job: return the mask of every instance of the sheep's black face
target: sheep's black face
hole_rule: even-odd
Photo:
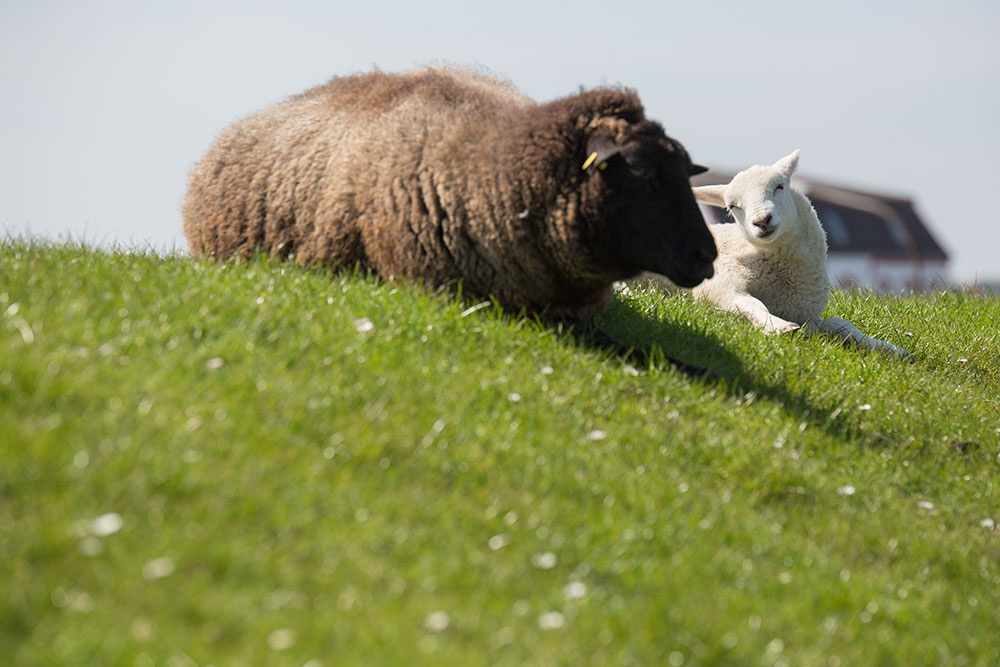
[[[585,187],[585,199],[596,198],[593,203],[601,209],[600,219],[606,221],[597,227],[594,247],[603,253],[594,259],[610,263],[609,267],[625,277],[631,277],[644,270],[664,275],[679,286],[692,287],[713,275],[713,262],[717,254],[714,242],[691,191],[689,177],[698,172],[681,145],[666,137],[655,123],[640,123],[633,134],[617,152],[589,167],[589,181]]]

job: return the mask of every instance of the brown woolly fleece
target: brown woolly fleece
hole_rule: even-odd
[[[624,89],[596,89],[540,106],[504,82],[466,70],[431,68],[398,74],[377,72],[338,78],[242,120],[225,130],[193,170],[183,210],[185,233],[194,257],[228,258],[263,251],[279,256],[293,255],[301,265],[363,266],[386,278],[402,277],[434,286],[460,284],[465,294],[496,297],[502,305],[582,318],[605,305],[612,283],[645,270],[671,274],[676,283],[701,280],[716,251],[687,184],[691,163],[680,144],[666,137],[658,124],[646,121],[637,95]],[[613,141],[610,157],[585,170],[582,165],[596,143]],[[637,162],[649,163],[650,175],[635,177]]]

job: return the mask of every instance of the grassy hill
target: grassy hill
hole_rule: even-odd
[[[905,364],[820,339],[764,337],[739,318],[681,297],[639,291],[619,298],[601,321],[615,336],[713,369],[723,380],[692,380],[663,363],[637,369],[577,343],[538,321],[408,285],[265,262],[227,265],[7,239],[0,243],[0,654],[11,665],[445,664],[692,665],[999,664],[1000,649],[1000,299],[953,293],[895,298],[838,290],[829,309],[870,333],[912,350],[916,360]]]

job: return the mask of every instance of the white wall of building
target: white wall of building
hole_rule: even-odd
[[[879,258],[874,255],[837,253],[829,256],[828,265],[831,282],[835,288],[855,286],[876,291],[896,294],[910,291],[925,292],[948,284],[947,264],[943,261],[922,261],[918,262],[902,259]]]

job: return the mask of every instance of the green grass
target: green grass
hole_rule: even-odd
[[[533,320],[488,307],[466,314],[469,303],[416,287],[265,262],[220,265],[172,255],[136,254],[9,239],[0,243],[0,657],[12,665],[365,664],[765,665],[1000,664],[1000,535],[986,520],[1000,521],[1000,300],[953,292],[895,298],[838,290],[828,310],[915,353],[911,364],[814,338],[762,336],[741,319],[687,298],[640,291],[618,299],[601,319],[605,328],[634,345],[656,343],[673,356],[710,367],[727,380],[692,381],[665,364],[634,370]]]

